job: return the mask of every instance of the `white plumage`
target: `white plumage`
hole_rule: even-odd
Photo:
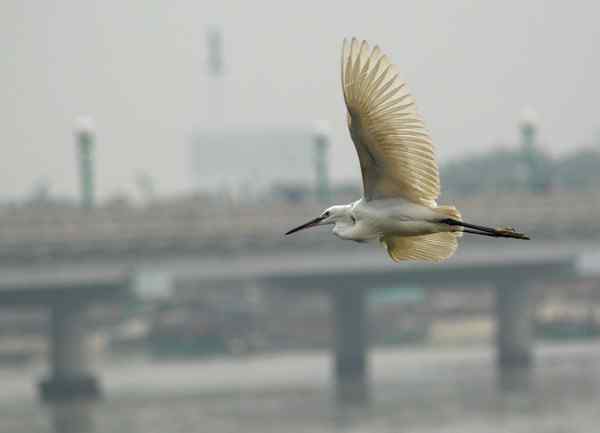
[[[455,206],[437,206],[440,189],[439,173],[432,141],[405,82],[401,80],[396,68],[377,46],[371,48],[367,42],[353,38],[349,44],[345,39],[342,50],[341,79],[347,114],[348,128],[359,158],[363,181],[364,197],[352,204],[330,207],[317,218],[291,230],[287,234],[318,225],[334,224],[333,232],[339,237],[356,241],[381,240],[392,260],[416,260],[439,261],[450,257],[457,248],[457,240],[464,232],[496,237],[529,238],[509,228],[497,229],[465,223]]]

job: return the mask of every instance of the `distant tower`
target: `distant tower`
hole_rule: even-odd
[[[329,177],[329,156],[328,158],[330,143],[330,130],[326,122],[319,122],[315,125],[314,136],[314,150],[315,164],[316,194],[318,201],[323,204],[329,203],[331,195]]]
[[[88,210],[92,209],[95,205],[94,167],[94,152],[95,132],[92,118],[88,116],[80,116],[76,119],[75,128],[75,133],[78,155],[80,182],[81,205],[83,209]]]
[[[225,72],[224,57],[224,47],[222,33],[220,29],[214,28],[208,31],[207,36],[207,46],[208,50],[207,61],[207,66],[209,75],[208,104],[208,120],[210,128],[223,127],[225,113],[224,100],[224,76]]]
[[[537,132],[538,124],[539,123],[537,113],[533,109],[529,108],[524,108],[521,114],[519,125],[521,132],[522,144],[522,148],[524,152],[532,151],[535,147],[536,136]]]
[[[221,32],[217,29],[211,29],[208,33],[207,37],[209,54],[208,55],[208,65],[209,71],[212,76],[218,77],[222,76],[224,72],[223,51],[223,41]]]
[[[521,151],[522,159],[526,167],[527,173],[527,184],[530,192],[544,192],[548,186],[548,182],[545,164],[546,162],[545,156],[537,147],[538,117],[536,112],[530,108],[526,108],[522,110],[519,126],[521,133]]]
[[[136,175],[135,182],[138,190],[143,200],[147,203],[151,202],[155,196],[155,185],[154,178],[149,174],[145,172],[141,172]]]

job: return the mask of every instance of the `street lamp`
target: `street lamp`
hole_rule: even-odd
[[[522,110],[520,117],[519,126],[521,134],[521,151],[522,159],[525,165],[527,174],[527,186],[530,192],[536,192],[545,188],[542,170],[543,170],[542,163],[539,159],[541,156],[536,148],[537,134],[539,121],[537,113],[531,107],[527,107]]]
[[[328,123],[324,121],[319,121],[315,123],[313,135],[314,137],[314,146],[315,164],[316,190],[318,201],[322,203],[328,203],[330,199],[329,168],[328,153],[330,145],[330,140],[331,132]]]
[[[530,107],[527,107],[522,110],[520,117],[519,126],[521,131],[522,141],[522,145],[524,149],[533,148],[535,145],[536,136],[539,122],[539,118],[536,112]]]
[[[89,116],[78,116],[75,122],[75,133],[78,156],[80,182],[81,204],[82,208],[86,210],[92,209],[95,205],[94,182],[94,164],[93,157],[95,137],[95,131],[93,119]]]

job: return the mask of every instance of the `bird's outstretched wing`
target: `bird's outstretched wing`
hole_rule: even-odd
[[[439,175],[432,142],[422,120],[416,111],[414,99],[408,90],[405,82],[400,79],[395,67],[376,45],[372,50],[366,41],[359,42],[354,37],[350,43],[344,40],[342,52],[342,82],[344,97],[348,112],[348,126],[359,157],[362,174],[365,199],[370,200],[402,197],[415,203],[432,206],[439,195],[440,189]]]

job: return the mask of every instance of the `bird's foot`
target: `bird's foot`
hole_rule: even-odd
[[[526,235],[522,233],[516,232],[515,228],[509,227],[503,227],[499,228],[496,228],[496,233],[502,237],[508,237],[517,239],[530,240],[530,238]]]

